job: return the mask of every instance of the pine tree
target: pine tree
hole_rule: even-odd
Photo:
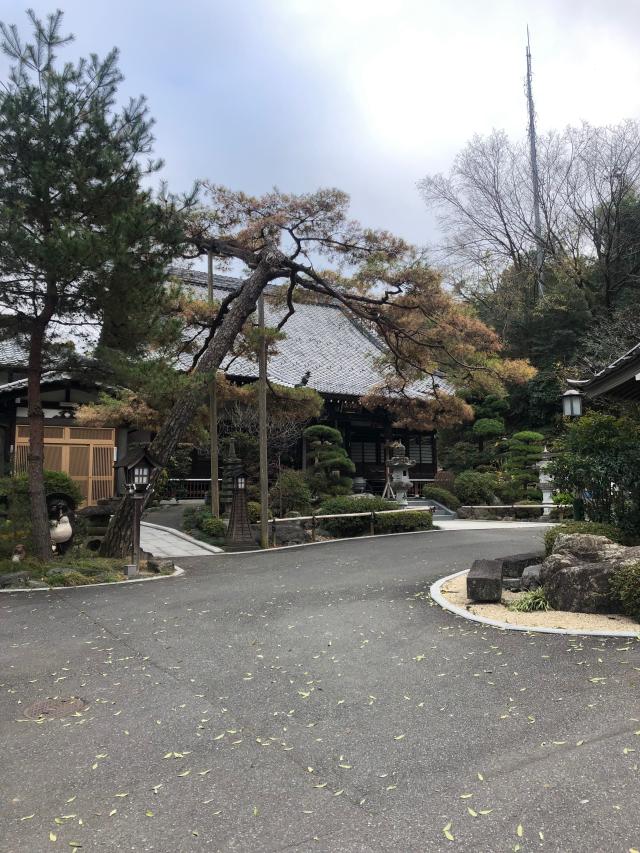
[[[139,96],[117,111],[115,101],[121,79],[116,48],[101,60],[95,54],[74,64],[58,62],[56,52],[73,40],[61,33],[62,13],[58,11],[42,21],[29,11],[34,41],[24,43],[16,26],[0,25],[2,51],[15,63],[0,90],[0,333],[5,337],[23,336],[28,346],[28,412],[30,427],[28,467],[33,535],[37,556],[44,560],[51,554],[43,478],[44,421],[40,387],[44,356],[62,330],[80,335],[92,324],[106,328],[107,345],[114,347],[131,335],[131,324],[136,322],[139,339],[143,339],[147,325],[144,312],[161,292],[165,264],[178,253],[182,238],[180,203],[166,195],[156,198],[141,186],[143,179],[160,169],[160,161],[141,162],[142,156],[150,153],[153,139],[145,99]],[[127,313],[129,321],[118,328],[117,313]]]

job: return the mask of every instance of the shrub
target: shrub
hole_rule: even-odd
[[[398,504],[379,497],[365,497],[359,498],[351,496],[343,496],[330,499],[321,504],[318,514],[341,514],[361,512],[376,512],[397,508]],[[370,517],[362,516],[361,517],[351,518],[321,519],[321,526],[334,537],[348,537],[362,535],[370,531]]]
[[[197,536],[202,533],[202,538],[214,540],[221,540],[225,538],[226,529],[223,520],[213,516],[208,508],[204,507],[194,508],[190,507],[185,510],[183,517],[183,528],[187,531],[192,533]]]
[[[482,473],[474,471],[464,471],[456,477],[454,485],[454,492],[463,505],[476,505],[491,504],[494,499],[494,491],[496,483],[495,475],[488,473]]]
[[[515,518],[525,520],[538,518],[542,516],[543,508],[536,501],[522,501],[514,506],[514,512]]]
[[[461,504],[460,500],[451,492],[444,488],[438,486],[426,484],[423,488],[421,493],[423,498],[434,500],[442,504],[448,508],[455,511]]]
[[[84,574],[79,571],[71,571],[73,572],[57,573],[46,576],[46,582],[53,586],[59,586],[72,587],[90,584],[95,582],[95,579]]]
[[[260,521],[261,513],[261,506],[260,502],[256,501],[247,501],[247,507],[249,518],[250,523],[257,523]]]
[[[577,521],[574,521],[556,526],[546,531],[544,535],[545,550],[547,555],[551,554],[556,540],[559,535],[564,534],[582,533],[606,537],[612,541],[621,544],[626,540],[625,534],[618,528],[613,525],[595,522]]]
[[[223,520],[213,516],[209,513],[206,514],[200,517],[198,525],[199,529],[207,536],[213,539],[222,539],[225,537],[226,529]]]
[[[623,613],[636,621],[640,622],[640,562],[636,562],[622,567],[610,578],[610,587],[613,592],[620,602]]]
[[[531,590],[525,592],[514,601],[507,606],[509,610],[521,612],[527,612],[546,611],[551,609],[546,597],[543,586],[538,588]]]
[[[432,514],[426,511],[408,510],[396,513],[386,515],[376,515],[374,528],[376,533],[387,533],[408,532],[432,529],[433,525]]]
[[[293,511],[303,514],[307,514],[310,508],[312,497],[310,489],[304,472],[283,468],[280,473],[276,482],[270,491],[270,504],[275,514],[286,515]]]

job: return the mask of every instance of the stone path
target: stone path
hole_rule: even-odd
[[[152,553],[155,557],[168,558],[209,556],[213,554],[222,553],[222,549],[199,541],[180,531],[142,521],[141,530],[141,546],[144,550]]]

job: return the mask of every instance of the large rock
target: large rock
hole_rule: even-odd
[[[16,572],[0,575],[0,588],[21,588],[27,586],[27,581],[29,577],[29,573],[25,571]]]
[[[623,566],[640,561],[640,547],[626,547],[613,543],[605,537],[586,534],[568,534],[558,536],[552,553],[543,563],[540,572],[540,581],[544,587],[547,599],[553,609],[592,613],[613,613],[621,611],[619,603],[610,591],[610,578]]]

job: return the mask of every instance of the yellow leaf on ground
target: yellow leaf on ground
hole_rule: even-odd
[[[519,837],[523,837],[523,827],[520,823],[517,827],[516,832],[517,836]]]

